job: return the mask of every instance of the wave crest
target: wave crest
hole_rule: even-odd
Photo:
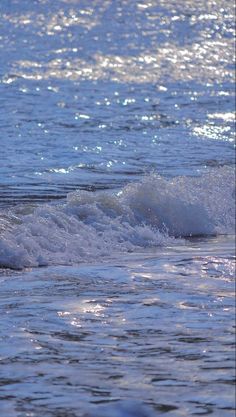
[[[174,238],[198,235],[209,235],[233,233],[235,215],[234,192],[234,169],[224,167],[210,172],[201,177],[178,177],[168,180],[157,175],[145,177],[141,182],[128,185],[116,194],[95,192],[76,191],[68,194],[65,204],[52,205],[44,204],[30,211],[25,208],[17,218],[11,212],[0,216],[0,228],[2,235],[0,242],[0,265],[5,267],[16,268],[54,264],[69,264],[84,261],[91,261],[119,252],[133,251],[139,248],[169,245]]]

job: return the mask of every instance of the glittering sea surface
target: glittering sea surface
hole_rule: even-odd
[[[0,0],[0,296],[0,414],[4,417],[168,417],[210,415],[217,417],[234,417],[235,339],[235,262],[235,192],[234,188],[235,84],[234,2],[226,0],[153,0],[147,1],[119,0]]]

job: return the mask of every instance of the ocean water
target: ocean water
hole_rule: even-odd
[[[235,410],[234,384],[235,376],[235,169],[234,138],[235,134],[234,59],[234,2],[223,0],[141,0],[56,0],[1,0],[0,9],[0,305],[0,414],[4,417],[168,417],[210,415],[218,417],[233,417]]]

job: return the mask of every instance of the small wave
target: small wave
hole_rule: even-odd
[[[103,258],[115,253],[133,251],[143,248],[169,245],[174,239],[189,236],[233,233],[235,215],[234,192],[234,169],[227,167],[223,167],[211,171],[201,177],[177,177],[169,180],[157,175],[152,175],[144,178],[141,182],[128,185],[117,193],[76,191],[68,194],[66,202],[62,204],[44,204],[35,208],[25,207],[15,212],[0,214],[0,267],[18,268],[42,266],[57,264],[70,264],[85,261],[91,261]]]
[[[94,412],[92,411],[83,417],[111,417],[109,416],[118,417],[154,417],[153,411],[149,407],[145,406],[139,400],[133,401],[131,400],[121,401],[121,402],[117,404],[109,404],[101,407]],[[162,405],[162,408],[166,410],[175,408],[177,407]]]

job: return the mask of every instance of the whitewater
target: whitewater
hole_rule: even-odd
[[[53,205],[45,204],[37,207],[26,205],[1,213],[2,236],[0,242],[0,266],[12,268],[31,267],[62,264],[66,265],[106,257],[118,252],[130,252],[141,248],[170,245],[174,237],[212,236],[219,234],[233,234],[235,225],[235,200],[234,170],[230,168],[219,168],[199,178],[181,177],[167,180],[157,175],[147,176],[141,182],[128,185],[117,193],[77,191],[68,194],[66,203]]]

